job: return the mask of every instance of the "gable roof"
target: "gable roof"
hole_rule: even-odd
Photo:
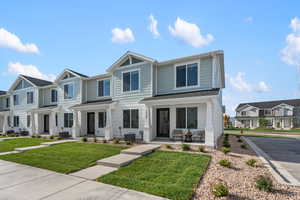
[[[90,77],[86,75],[85,75],[70,69],[65,69],[79,76],[86,78]]]
[[[61,78],[62,80],[62,77],[66,72],[71,74],[77,77],[82,78],[89,78],[88,76],[75,71],[67,68],[63,70],[56,78],[54,82],[57,83]]]
[[[53,84],[53,82],[41,79],[28,76],[24,75],[19,75],[22,77],[27,80],[31,83],[38,87],[41,87],[51,85]]]
[[[291,99],[287,100],[281,100],[271,101],[257,102],[247,103],[243,103],[239,104],[237,108],[235,109],[237,110],[242,107],[246,105],[248,105],[263,109],[265,108],[266,109],[272,108],[281,104],[285,104],[296,107],[300,107],[300,99]]]
[[[4,91],[0,90],[0,95],[6,95],[7,93],[7,91]]]

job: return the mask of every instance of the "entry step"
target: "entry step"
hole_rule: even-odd
[[[141,155],[137,155],[125,154],[121,153],[123,154],[120,154],[110,157],[99,160],[97,162],[98,165],[102,165],[110,167],[117,167],[117,168],[125,166],[129,164],[133,161],[141,157]]]
[[[154,151],[159,148],[160,148],[160,145],[146,144],[142,145],[140,145],[127,149],[121,151],[121,153],[125,154],[138,155],[146,155]]]

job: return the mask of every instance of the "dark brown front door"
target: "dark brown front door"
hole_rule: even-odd
[[[157,137],[169,137],[170,133],[170,123],[169,108],[159,108],[161,109],[157,109]]]
[[[95,114],[94,112],[91,112],[87,113],[87,134],[93,134],[94,136],[95,132]]]
[[[44,115],[44,133],[49,133],[49,115]]]

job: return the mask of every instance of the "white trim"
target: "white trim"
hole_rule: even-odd
[[[140,109],[138,108],[123,108],[122,111],[122,123],[121,121],[122,125],[122,129],[127,131],[130,130],[135,131],[140,129],[140,118],[141,114],[140,113]],[[131,118],[132,120],[131,115],[131,111],[133,110],[137,110],[138,112],[138,128],[132,128],[131,125]],[[124,112],[125,110],[129,110],[130,117],[129,122],[130,120],[130,128],[124,128]]]
[[[106,79],[101,79],[97,80],[97,90],[96,88],[97,92],[95,93],[97,93],[97,97],[100,98],[111,97],[111,79],[109,78],[104,78]],[[104,80],[109,80],[109,86],[110,86],[109,90],[110,94],[108,96],[102,95],[104,96],[99,96],[99,82],[102,81],[106,81]],[[103,95],[104,93],[104,83],[103,85]]]
[[[197,130],[199,126],[199,119],[198,117],[199,105],[194,105],[190,104],[192,105],[175,105],[175,128],[178,129],[186,130],[188,129],[193,130]],[[188,115],[187,108],[196,108],[197,110],[197,128],[187,128],[188,122]],[[185,125],[186,128],[177,128],[177,108],[185,108],[185,113],[186,111],[185,116],[186,114],[185,118],[186,116],[185,122],[186,120]]]
[[[50,93],[50,103],[58,103],[58,92],[57,88],[51,88]],[[55,90],[56,92],[56,101],[52,101],[52,91]],[[44,94],[43,96],[45,96]],[[63,93],[64,93],[64,92],[63,91]]]
[[[140,68],[136,69],[137,68],[125,71],[122,71],[121,78],[121,94],[126,94],[139,93],[141,90],[141,75],[140,77],[141,73],[140,74],[141,69]],[[138,88],[138,90],[135,90],[123,91],[123,74],[126,73],[130,72],[130,75],[132,71],[133,72],[136,72],[134,71],[138,71],[139,78],[138,85],[139,83]],[[130,76],[130,90],[131,88],[131,75]]]
[[[178,63],[174,64],[174,90],[187,89],[191,88],[195,88],[200,87],[200,60],[193,60],[195,61],[191,61],[180,63]],[[186,66],[190,64],[197,64],[197,83],[196,85],[188,86],[187,85],[188,79],[187,75],[188,77],[187,69],[188,67]],[[185,64],[186,70],[186,86],[178,87],[177,86],[177,67],[184,66]]]
[[[62,88],[63,96],[62,94],[63,98],[63,101],[68,101],[76,99],[75,98],[75,82],[70,82],[62,84],[63,87]],[[71,85],[72,83],[73,87],[73,97],[71,98],[65,98],[65,93],[64,89],[65,85]]]
[[[34,91],[27,91],[26,94],[26,103],[27,105],[31,105],[35,103],[34,98]],[[28,103],[28,93],[32,93],[32,102],[30,103]]]

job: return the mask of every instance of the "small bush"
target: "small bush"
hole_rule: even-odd
[[[231,146],[228,142],[227,143],[223,143],[223,147],[230,148]]]
[[[165,148],[169,149],[173,149],[172,145],[168,144],[167,145],[166,143]]]
[[[126,141],[126,145],[132,145],[132,141]]]
[[[240,136],[238,135],[236,135],[236,138],[240,139]]]
[[[114,144],[119,144],[120,143],[120,139],[118,138],[114,138],[113,141]]]
[[[198,151],[204,153],[205,151],[205,147],[201,146],[198,148]]]
[[[221,160],[218,162],[221,166],[229,168],[231,167],[231,162],[228,160],[225,159]]]
[[[241,143],[242,141],[243,140],[239,139],[236,141]]]
[[[39,135],[35,136],[38,138],[41,138],[41,136]]]
[[[87,142],[89,140],[85,137],[83,137],[81,138],[82,142]]]
[[[182,149],[183,151],[187,151],[191,150],[191,149],[190,145],[186,144],[182,144]]]
[[[258,176],[256,180],[256,186],[255,184],[256,188],[258,188],[260,190],[266,191],[268,192],[272,190],[273,185],[272,181],[269,177],[265,176]]]
[[[102,143],[107,143],[107,141],[108,140],[104,139],[103,138]]]
[[[98,143],[96,142],[98,141],[96,137],[93,138],[94,143]]]
[[[33,138],[36,138],[36,136],[34,135],[30,136]]]
[[[241,144],[241,146],[240,147],[244,149],[247,149],[247,146],[245,144]]]
[[[246,164],[252,167],[256,167],[256,162],[258,162],[254,159],[249,159],[247,162],[246,160]]]
[[[230,152],[230,148],[224,147],[223,146],[222,151],[225,155],[226,154]]]
[[[229,192],[227,185],[223,184],[218,184],[214,185],[212,189],[212,193],[215,195],[213,196],[220,197],[228,196]]]
[[[48,138],[52,140],[54,139],[54,136],[52,135]]]

